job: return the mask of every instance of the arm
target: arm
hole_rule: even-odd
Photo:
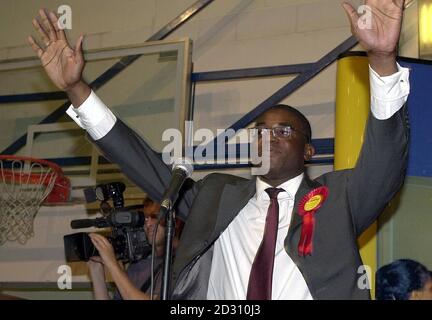
[[[93,286],[93,291],[95,300],[110,300],[110,299],[106,285],[105,273],[104,269],[104,265],[100,262],[89,260],[88,263],[91,278]]]
[[[382,0],[371,0],[364,3],[370,7],[372,15],[371,29],[363,29],[359,28],[357,12],[348,4],[343,5],[350,19],[353,33],[368,53],[370,65],[371,91],[371,113],[368,120],[363,147],[355,168],[349,171],[347,177],[347,196],[357,234],[360,235],[379,215],[403,184],[407,164],[409,135],[407,110],[404,105],[409,93],[408,70],[398,67],[396,60],[397,46],[402,21],[404,1]]]
[[[128,276],[116,259],[113,247],[106,238],[98,234],[93,233],[89,235],[93,244],[99,252],[101,261],[110,273],[122,298],[125,300],[151,300],[149,295],[142,292],[131,282]],[[98,293],[101,297],[105,297],[103,288],[101,287],[100,272],[98,272],[96,276],[99,281],[95,284],[94,288],[95,294]],[[105,279],[103,279],[103,284],[106,293]],[[98,284],[98,288],[96,288],[96,284]]]
[[[148,144],[136,133],[118,119],[112,129],[102,138],[93,142],[104,152],[104,154],[110,161],[119,165],[123,173],[142,189],[146,191],[154,201],[159,202],[162,200],[163,194],[167,188],[171,178],[171,169],[161,160],[161,155],[152,150]],[[189,179],[183,184],[176,206],[176,211],[179,217],[185,221],[193,201],[201,185],[201,181],[197,182]]]
[[[151,300],[150,295],[143,292],[136,288],[129,278],[125,271],[117,264],[112,266],[109,270],[112,277],[118,289],[123,300]],[[153,299],[158,299],[155,295]]]
[[[82,73],[84,66],[84,59],[82,49],[83,36],[79,37],[74,50],[67,41],[64,31],[58,28],[58,19],[52,11],[47,14],[44,10],[39,10],[39,20],[34,18],[33,22],[42,42],[47,46],[43,50],[30,35],[28,41],[41,60],[43,66],[47,74],[56,86],[67,93],[72,105],[67,112],[78,124],[88,132],[93,141],[113,163],[117,163],[125,174],[129,178],[137,185],[148,193],[153,200],[160,201],[171,177],[171,170],[143,139],[115,117],[112,113],[92,91],[82,78]],[[177,204],[177,211],[180,217],[185,220],[198,187],[195,183],[189,183],[189,189],[185,186]]]
[[[347,185],[347,194],[349,205],[358,236],[371,224],[375,221],[382,212],[387,204],[395,195],[399,190],[404,182],[407,165],[408,155],[408,145],[409,135],[407,115],[407,109],[405,105],[390,118],[386,120],[378,120],[372,115],[369,116],[365,134],[365,138],[360,155],[355,168],[349,171]]]

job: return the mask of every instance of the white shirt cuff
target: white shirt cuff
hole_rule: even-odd
[[[398,64],[397,65],[399,71],[389,76],[382,77],[369,66],[370,72],[370,83],[371,105],[371,111],[374,117],[380,120],[388,119],[399,110],[406,102],[410,91],[409,76],[409,69],[402,67]]]
[[[77,108],[76,108],[71,105],[66,112],[81,128],[85,129],[94,140],[100,139],[103,137],[112,129],[116,122],[116,117],[102,101],[98,97],[92,90],[91,93],[87,99]]]

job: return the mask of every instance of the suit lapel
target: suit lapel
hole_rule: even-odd
[[[226,228],[236,216],[246,205],[250,199],[256,192],[256,177],[252,178],[254,179],[241,181],[235,184],[226,184],[222,192],[219,204],[220,204],[217,214],[217,219],[215,225],[214,230],[211,237],[211,241],[217,238]]]
[[[182,242],[179,247],[177,253],[183,251],[175,261],[174,269],[177,274],[189,263],[190,263],[195,256],[206,247],[213,243],[221,234],[254,194],[256,186],[256,180],[255,178],[251,180],[242,180],[235,183],[225,185],[222,189],[218,208],[213,208],[216,212],[210,214],[216,214],[216,218],[215,222],[208,233],[204,232],[197,234],[193,237],[188,238],[184,237]]]

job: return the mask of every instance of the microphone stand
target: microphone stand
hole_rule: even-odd
[[[171,270],[173,248],[172,248],[174,232],[175,232],[175,219],[173,210],[173,206],[178,198],[180,190],[185,180],[189,177],[193,170],[191,162],[184,159],[180,159],[181,161],[174,164],[171,180],[164,194],[159,214],[159,217],[166,217],[166,227],[165,246],[164,261],[162,282],[161,295],[161,300],[167,300],[170,298]]]
[[[161,214],[166,217],[166,227],[165,242],[164,259],[162,281],[161,300],[167,300],[170,298],[171,280],[171,269],[173,253],[173,239],[175,231],[175,222],[174,211],[172,210],[172,206],[171,201],[167,200],[166,203],[162,203],[159,214]]]

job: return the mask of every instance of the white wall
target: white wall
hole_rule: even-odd
[[[350,36],[350,28],[340,0],[216,0],[168,38],[191,37],[194,43],[193,60],[194,72],[314,62]],[[72,0],[68,2],[72,9],[73,28],[69,33],[73,42],[81,32],[86,34],[85,49],[91,49],[141,43],[194,2],[194,0],[148,0],[140,1],[94,0],[90,1]],[[227,127],[288,82],[293,77],[277,77],[253,80],[201,83],[197,85],[195,103],[195,127],[215,129]],[[315,138],[334,137],[334,123],[335,79],[336,65],[333,64],[309,83],[282,102],[299,107],[311,120]],[[65,2],[52,0],[41,1],[5,0],[0,3],[0,10],[3,14],[0,24],[0,59],[12,59],[34,55],[25,42],[26,35],[32,33],[31,19],[40,7],[55,9]],[[401,41],[401,54],[417,58],[417,7],[415,2],[407,11]],[[362,0],[354,0],[352,4],[360,4]]]

